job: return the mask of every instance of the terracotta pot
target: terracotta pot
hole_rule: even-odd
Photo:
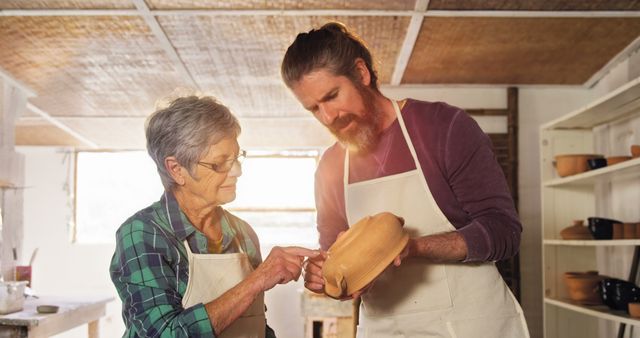
[[[573,225],[565,228],[560,231],[560,235],[562,239],[569,240],[592,240],[593,237],[588,228],[584,224],[584,220],[574,220]]]
[[[350,227],[328,250],[328,256],[323,265],[323,277],[325,284],[325,292],[329,297],[338,298],[350,295],[366,286],[378,276],[401,252],[405,247],[409,239],[408,234],[404,231],[402,219],[388,212],[384,212],[371,216],[365,217]]]
[[[613,226],[613,234],[612,239],[624,239],[625,237],[624,229],[624,225],[621,223],[614,223]]]
[[[624,239],[633,239],[637,238],[636,235],[636,224],[634,223],[624,223],[623,226],[624,235]]]
[[[640,302],[630,302],[628,305],[628,311],[631,317],[638,318],[640,318]]]
[[[606,158],[607,162],[607,166],[609,166],[617,164],[631,159],[633,157],[629,156],[612,156]]]
[[[578,303],[588,305],[597,305],[602,304],[602,300],[599,289],[601,281],[607,277],[599,275],[594,271],[590,271],[585,273],[577,272],[566,272],[563,277],[568,293],[570,299]]]
[[[594,154],[568,154],[564,155],[555,155],[556,169],[560,177],[564,177],[580,173],[585,172],[589,169],[587,160],[597,158],[602,158],[602,155]]]
[[[635,158],[636,158],[640,157],[640,145],[631,145],[630,149],[632,157]]]

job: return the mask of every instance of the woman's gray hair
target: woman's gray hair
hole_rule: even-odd
[[[148,153],[155,163],[165,190],[170,191],[174,188],[175,183],[165,167],[164,161],[168,157],[173,156],[177,159],[178,163],[189,170],[190,174],[194,175],[195,167],[202,156],[208,151],[210,146],[215,144],[223,139],[232,137],[237,139],[241,130],[238,121],[228,108],[211,97],[186,96],[178,98],[172,101],[168,107],[156,111],[146,120],[145,129]]]

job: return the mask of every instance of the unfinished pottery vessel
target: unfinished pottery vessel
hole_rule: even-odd
[[[408,234],[404,231],[402,219],[391,213],[385,212],[371,216],[367,216],[350,227],[329,249],[327,253],[328,256],[323,265],[322,271],[325,284],[325,292],[329,297],[338,298],[353,294],[366,286],[378,276],[401,252],[405,247],[409,239]]]

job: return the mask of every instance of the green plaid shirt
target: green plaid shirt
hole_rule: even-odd
[[[122,315],[127,329],[122,337],[216,337],[203,303],[184,309],[181,303],[188,283],[188,259],[183,243],[186,239],[194,253],[209,253],[208,242],[204,234],[195,228],[180,209],[172,193],[166,192],[159,201],[136,213],[121,225],[116,234],[116,248],[110,266],[110,275],[123,303]],[[254,231],[247,223],[225,211],[222,223],[223,240],[222,245],[222,253],[238,252],[233,238],[237,235],[254,268],[261,264],[261,259],[257,237]],[[272,330],[266,325],[267,337],[275,337]]]

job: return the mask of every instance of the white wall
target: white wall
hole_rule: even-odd
[[[68,191],[73,191],[73,176],[70,176],[73,168],[73,158],[65,149],[49,147],[20,147],[16,150],[25,155],[24,226],[24,240],[21,257],[29,257],[35,248],[39,249],[33,268],[32,281],[34,290],[40,295],[56,295],[81,296],[90,294],[111,296],[117,298],[117,294],[109,279],[108,268],[114,245],[78,245],[70,243],[69,223],[72,217],[72,200]],[[122,335],[124,327],[120,318],[120,302],[116,301],[108,304],[108,314],[101,322],[102,337],[118,337]],[[60,335],[62,337],[86,337],[86,324],[85,326]]]

